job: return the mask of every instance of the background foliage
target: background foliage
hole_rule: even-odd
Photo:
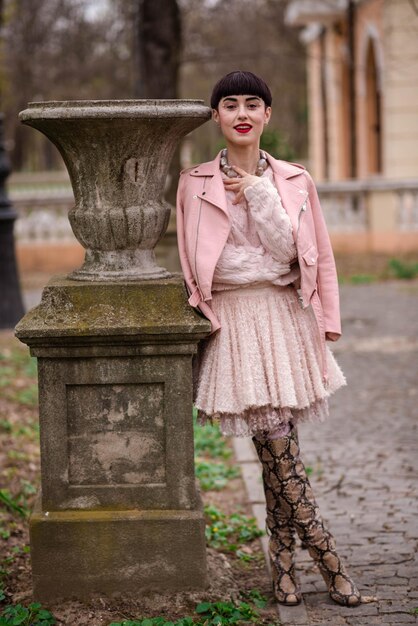
[[[140,58],[138,42],[138,21],[145,2],[138,0],[3,0],[3,22],[0,59],[0,76],[1,110],[5,113],[7,148],[11,155],[14,170],[40,170],[62,168],[62,161],[53,145],[39,134],[20,124],[17,115],[31,101],[47,100],[129,98],[135,97],[140,91],[144,62]],[[182,26],[163,36],[177,39],[172,43],[173,50],[180,50],[177,92],[180,97],[204,99],[207,104],[214,83],[222,74],[235,69],[251,70],[265,78],[272,90],[274,110],[270,126],[270,143],[276,156],[303,158],[306,148],[305,53],[296,30],[285,25],[283,16],[288,0],[177,0]],[[212,159],[219,142],[219,131],[211,124],[207,124],[194,133],[193,161]],[[154,56],[162,50],[156,45],[148,52]],[[162,33],[161,28],[153,37],[157,45]],[[153,21],[148,28],[157,28]],[[146,97],[164,97],[157,94]]]

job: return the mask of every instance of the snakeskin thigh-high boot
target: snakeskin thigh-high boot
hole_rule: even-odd
[[[272,573],[273,593],[279,603],[287,605],[296,605],[300,603],[302,598],[299,581],[296,576],[294,561],[295,531],[290,521],[289,506],[282,507],[280,501],[280,495],[277,490],[277,485],[272,485],[270,479],[270,469],[263,460],[264,446],[255,436],[252,439],[263,468],[263,484],[266,501],[266,525],[269,536],[269,544],[268,548]],[[278,463],[275,468],[279,467]]]
[[[300,458],[300,451],[296,430],[294,426],[289,434],[279,439],[257,439],[257,451],[266,475],[265,481],[274,494],[276,501],[276,507],[282,511],[282,515],[289,518],[289,524],[293,525],[302,541],[306,546],[310,555],[317,564],[321,574],[325,581],[331,599],[341,605],[349,607],[358,606],[362,601],[362,597],[356,586],[348,574],[341,560],[336,551],[335,540],[326,527],[322,519],[303,463]]]

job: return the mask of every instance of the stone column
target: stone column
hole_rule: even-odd
[[[170,208],[163,200],[164,181],[172,155],[179,140],[210,117],[210,110],[200,101],[136,100],[34,103],[20,114],[22,122],[41,130],[59,148],[70,174],[76,202],[69,216],[74,233],[86,249],[84,265],[67,276],[54,276],[45,288],[40,305],[28,312],[15,329],[18,336],[38,359],[41,451],[41,491],[30,519],[31,552],[35,598],[44,601],[68,597],[87,598],[96,593],[167,591],[203,588],[207,585],[203,507],[195,484],[192,412],[192,358],[199,340],[210,332],[210,323],[189,307],[182,275],[172,275],[156,264],[153,250],[168,224]]]

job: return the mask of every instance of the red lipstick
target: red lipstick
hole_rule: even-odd
[[[252,126],[247,124],[241,124],[234,127],[234,129],[238,132],[242,134],[245,134],[249,132],[252,128]]]

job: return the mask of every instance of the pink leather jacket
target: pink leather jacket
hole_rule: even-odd
[[[300,303],[303,309],[311,305],[316,317],[321,339],[323,371],[324,380],[327,381],[325,346],[326,332],[341,336],[338,280],[332,248],[315,186],[310,175],[303,166],[275,159],[267,153],[267,159],[274,172],[274,180],[284,207],[291,220],[301,273],[298,289]],[[189,296],[188,303],[199,310],[211,321],[211,334],[220,329],[220,323],[210,306],[212,281],[216,264],[227,240],[231,225],[226,204],[226,197],[219,164],[220,152],[215,159],[181,172],[177,195],[177,236],[180,260]]]

